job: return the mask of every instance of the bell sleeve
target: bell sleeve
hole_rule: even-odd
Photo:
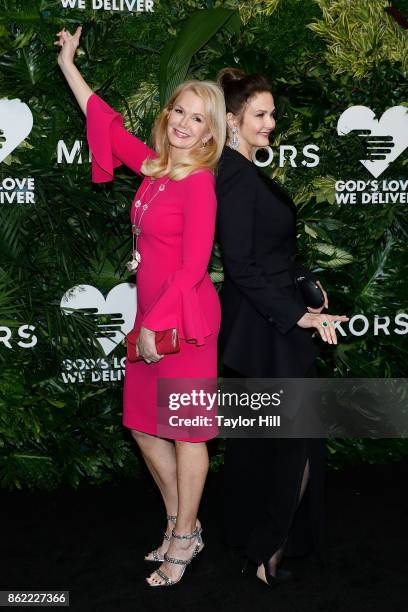
[[[241,293],[246,297],[256,310],[283,334],[287,333],[307,311],[305,307],[300,306],[297,301],[275,286],[266,278],[256,260],[254,238],[255,207],[257,179],[252,168],[242,166],[238,168],[234,167],[234,172],[228,175],[224,174],[224,178],[217,182],[216,190],[218,203],[217,216],[217,233],[221,246],[224,267],[229,276]]]
[[[216,210],[216,201],[214,187],[214,177],[210,170],[199,170],[179,182],[183,192],[182,196],[184,201],[183,220],[182,253],[182,268],[169,276],[149,308],[144,314],[141,325],[153,331],[160,331],[171,328],[178,327],[180,337],[199,346],[205,344],[205,338],[212,333],[207,323],[197,291],[206,276],[214,239]],[[208,276],[208,282],[212,283]]]
[[[143,142],[124,128],[122,115],[113,109],[101,98],[94,93],[88,98],[86,110],[86,131],[88,144],[92,154],[92,181],[96,183],[110,182],[114,177],[114,169],[124,164],[137,173],[141,175],[141,166],[145,158],[154,158],[157,154]]]

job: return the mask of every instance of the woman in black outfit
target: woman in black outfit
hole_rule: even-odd
[[[221,296],[222,316],[220,344],[224,375],[232,377],[315,377],[316,350],[310,333],[316,329],[324,342],[337,343],[335,329],[330,323],[335,320],[346,321],[347,317],[320,313],[328,304],[324,290],[324,305],[318,309],[308,308],[294,282],[295,275],[306,270],[294,261],[296,242],[296,208],[290,196],[252,162],[252,156],[257,147],[267,147],[269,134],[275,127],[275,106],[269,83],[263,76],[246,74],[233,68],[226,68],[217,76],[225,94],[229,136],[220,161],[216,177],[217,209],[217,235],[221,248],[225,275]],[[260,439],[227,439],[224,470],[225,480],[225,530],[227,544],[233,547],[244,547],[247,558],[257,564],[257,576],[271,586],[288,577],[288,573],[278,569],[283,554],[290,556],[303,555],[314,550],[324,559],[324,528],[323,491],[325,467],[324,441],[319,439],[283,439],[264,438]]]

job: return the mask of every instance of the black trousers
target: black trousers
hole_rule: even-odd
[[[243,547],[247,556],[257,563],[267,562],[274,553],[282,547],[286,556],[302,556],[314,551],[323,563],[326,559],[326,531],[324,503],[326,453],[324,439],[281,438],[239,439],[227,439],[224,466],[224,532],[227,545],[238,548]],[[304,470],[309,461],[309,480],[300,504],[299,498]],[[243,376],[226,367],[223,375],[238,378]],[[315,366],[305,376],[315,376]]]

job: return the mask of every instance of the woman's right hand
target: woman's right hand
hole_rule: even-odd
[[[337,321],[344,322],[349,320],[349,317],[342,315],[319,314],[305,313],[301,319],[296,324],[302,328],[316,328],[320,335],[323,341],[327,342],[330,344],[337,344],[337,338],[334,326],[333,326],[332,322]]]
[[[74,63],[74,59],[76,51],[79,45],[82,30],[82,26],[80,24],[73,35],[68,31],[64,28],[55,35],[59,37],[53,44],[60,46],[61,50],[58,56],[58,62],[59,66]]]

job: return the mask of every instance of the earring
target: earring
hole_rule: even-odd
[[[207,141],[202,141],[202,146],[201,144],[202,148],[205,148],[207,145]]]
[[[234,126],[231,130],[231,134],[229,140],[228,146],[233,149],[237,149],[239,145],[239,141],[237,136],[237,132],[238,132],[237,128]]]

